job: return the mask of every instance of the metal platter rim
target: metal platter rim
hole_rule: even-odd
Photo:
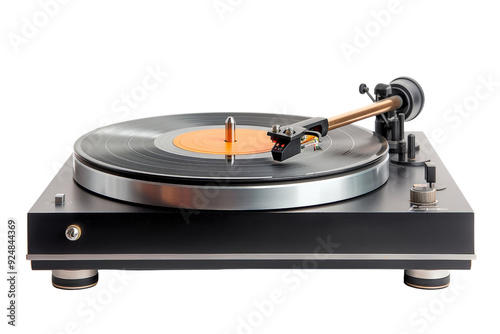
[[[147,181],[107,173],[87,166],[73,156],[73,179],[83,187],[91,191],[110,198],[140,204],[187,209],[206,210],[258,210],[281,209],[311,206],[336,202],[365,194],[374,190],[385,184],[389,176],[389,154],[386,153],[383,159],[379,159],[372,163],[356,170],[340,174],[289,182],[256,183],[248,185],[222,185],[215,182],[209,182],[203,185],[197,184],[181,184]]]

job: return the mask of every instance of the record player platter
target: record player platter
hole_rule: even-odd
[[[307,119],[299,116],[278,116],[270,114],[246,113],[201,113],[158,117],[136,120],[112,125],[98,129],[80,138],[75,144],[74,165],[74,180],[86,189],[105,196],[134,203],[195,209],[240,210],[276,209],[308,206],[339,201],[365,194],[383,185],[389,176],[388,145],[385,138],[353,124],[331,131],[324,137],[320,147],[309,147],[283,164],[274,162],[270,151],[274,145],[266,133],[275,123],[291,124]],[[232,120],[235,140],[227,143],[223,126],[228,118]],[[208,202],[201,198],[209,197]]]

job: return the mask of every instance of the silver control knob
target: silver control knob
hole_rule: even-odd
[[[410,202],[414,204],[421,205],[425,205],[434,204],[437,202],[436,193],[436,189],[425,185],[414,185],[410,190]]]

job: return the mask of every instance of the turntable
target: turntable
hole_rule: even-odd
[[[53,286],[64,289],[80,289],[94,286],[98,280],[98,270],[284,268],[296,267],[322,269],[404,269],[404,283],[413,287],[427,289],[445,288],[450,282],[449,270],[469,269],[474,258],[474,213],[424,134],[404,132],[404,124],[418,116],[424,105],[424,93],[416,80],[401,76],[388,84],[378,84],[371,95],[367,85],[361,84],[358,91],[369,96],[373,103],[359,109],[329,118],[255,113],[207,113],[164,116],[130,121],[99,128],[83,136],[75,143],[74,152],[28,213],[28,258],[34,270],[51,270]],[[351,123],[375,116],[375,132]]]

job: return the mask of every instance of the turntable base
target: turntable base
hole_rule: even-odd
[[[70,158],[28,213],[28,257],[34,270],[52,270],[55,276],[62,272],[72,271],[74,279],[81,279],[78,274],[87,275],[89,270],[117,269],[133,270],[146,269],[225,269],[248,268],[289,268],[294,267],[327,269],[346,268],[407,269],[405,283],[423,288],[446,287],[446,270],[469,269],[474,258],[474,214],[458,187],[424,135],[416,132],[416,139],[422,148],[417,153],[416,159],[431,159],[437,167],[439,183],[447,187],[437,193],[438,203],[426,206],[410,204],[409,191],[413,184],[423,183],[424,168],[387,164],[390,177],[385,184],[364,195],[328,204],[297,208],[244,211],[188,209],[142,205],[120,201],[92,193],[73,181],[73,162]],[[82,228],[78,240],[69,240],[64,233],[72,223]],[[54,198],[57,193],[65,193],[65,203],[55,205]],[[68,281],[69,289],[78,285]]]

